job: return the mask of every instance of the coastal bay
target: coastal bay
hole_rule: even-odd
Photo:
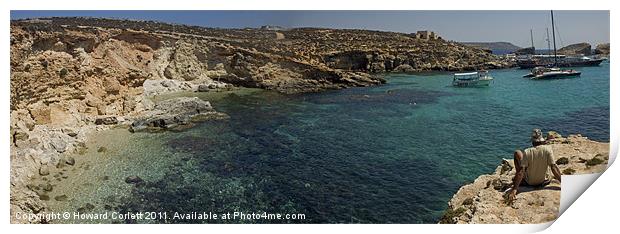
[[[304,28],[275,32],[268,29],[231,30],[105,19],[56,18],[47,20],[11,21],[11,213],[74,212],[86,213],[113,212],[128,214],[139,212],[191,213],[196,212],[267,212],[305,215],[303,220],[137,220],[130,218],[118,220],[27,220],[31,222],[73,223],[88,222],[189,222],[400,223],[435,223],[442,218],[454,193],[480,175],[490,172],[515,149],[527,146],[528,135],[532,128],[557,131],[564,135],[579,133],[601,143],[609,141],[609,63],[582,69],[583,77],[566,80],[536,81],[520,78],[525,71],[510,68],[511,62],[482,50],[442,39],[423,40],[408,34],[375,31]],[[495,80],[491,87],[464,89],[451,87],[452,71],[490,69]]]
[[[75,210],[92,205],[92,211],[171,211],[189,212],[195,209],[218,212],[238,210],[304,213],[308,219],[294,222],[359,222],[434,223],[441,217],[451,196],[460,186],[482,174],[493,171],[502,158],[509,158],[513,149],[526,147],[530,128],[538,127],[566,134],[579,133],[599,141],[608,141],[608,113],[606,94],[608,63],[599,67],[583,69],[592,75],[570,80],[538,82],[518,77],[522,70],[513,69],[491,71],[497,82],[490,88],[460,89],[448,86],[451,75],[439,73],[427,75],[389,75],[387,85],[310,94],[284,95],[269,91],[237,92],[221,93],[222,98],[212,99],[214,108],[229,115],[230,119],[204,122],[180,132],[130,133],[124,128],[102,132],[90,142],[84,160],[92,159],[93,167],[76,178],[87,187],[66,185],[55,187],[53,192],[68,195],[68,201],[50,201],[50,210]],[[139,176],[144,182],[140,185],[125,183],[127,176]],[[534,89],[534,95],[521,95],[526,88]],[[94,150],[102,146],[109,149],[104,153]],[[557,92],[537,92],[537,90],[557,90]],[[556,98],[560,94],[575,98]],[[99,179],[107,175],[107,182]]]

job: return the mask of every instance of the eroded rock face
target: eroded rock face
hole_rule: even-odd
[[[596,46],[595,50],[595,54],[608,55],[610,54],[610,43],[604,43]]]
[[[558,50],[559,55],[560,54],[571,55],[591,55],[592,53],[592,49],[590,44],[586,43],[576,43],[578,44],[574,44],[566,46]]]
[[[558,181],[554,180],[549,184],[543,187],[533,187],[521,186],[516,200],[511,204],[506,204],[504,196],[506,190],[512,186],[512,180],[515,173],[513,160],[505,159],[492,174],[482,175],[472,183],[462,186],[449,202],[448,208],[439,223],[542,223],[552,221],[559,215],[560,193],[561,186]],[[609,153],[609,143],[601,143],[589,140],[581,135],[574,135],[564,138],[556,133],[551,133],[555,138],[550,142],[556,159],[566,159],[566,163],[557,164],[564,175],[569,174],[578,174],[595,173],[604,171],[607,165]]]

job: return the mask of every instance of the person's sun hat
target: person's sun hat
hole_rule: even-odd
[[[531,141],[536,143],[545,142],[545,138],[543,136],[541,129],[533,129],[531,137]]]

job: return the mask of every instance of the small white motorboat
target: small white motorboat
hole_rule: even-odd
[[[452,85],[459,87],[479,87],[488,86],[492,83],[493,79],[488,73],[488,71],[477,71],[479,72],[461,73],[455,73],[453,78]]]

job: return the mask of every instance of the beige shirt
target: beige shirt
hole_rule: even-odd
[[[540,185],[547,180],[548,170],[550,166],[555,164],[555,160],[553,154],[551,146],[547,145],[543,145],[535,147],[529,148],[524,151],[524,156],[521,162],[521,166],[525,168],[525,181],[530,185]]]

